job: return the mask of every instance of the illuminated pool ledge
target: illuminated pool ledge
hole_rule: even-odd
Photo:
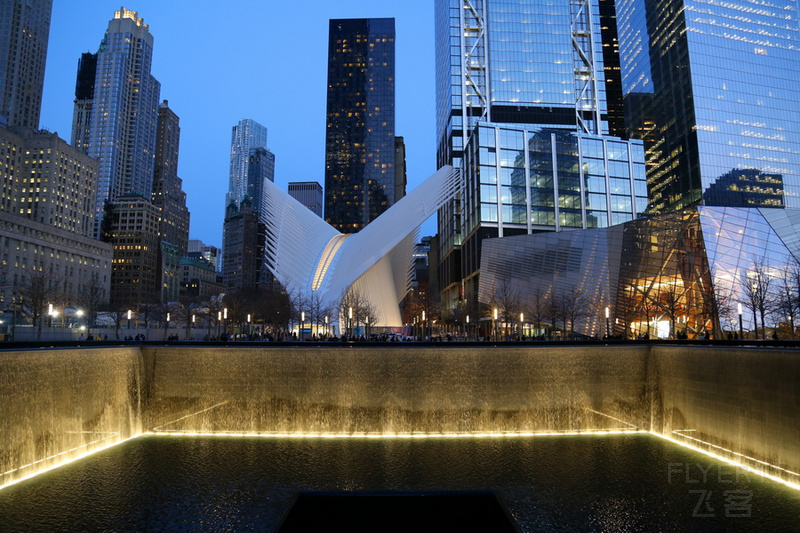
[[[795,490],[800,490],[800,474],[766,462],[702,440],[682,435],[683,431],[673,431],[673,433],[686,440],[678,439],[655,432],[647,432],[657,437],[725,463],[762,477],[775,481]],[[759,467],[752,466],[734,459],[733,456],[754,463]]]
[[[431,433],[418,432],[404,433],[337,433],[315,432],[235,432],[231,431],[213,432],[191,431],[146,431],[129,438],[104,444],[101,443],[115,436],[109,436],[23,466],[1,474],[5,476],[30,468],[34,469],[30,473],[1,485],[0,490],[98,453],[143,436],[166,437],[190,437],[292,439],[310,439],[331,440],[340,439],[383,440],[396,439],[400,440],[431,439],[490,439],[583,436],[606,436],[640,434],[648,434],[773,481],[795,490],[800,490],[800,474],[701,440],[683,435],[687,430],[672,432],[682,438],[675,438],[655,432],[640,429],[622,428],[600,430],[492,432],[465,432]],[[57,457],[72,454],[88,447],[91,449],[44,467],[39,465]],[[735,457],[758,464],[757,468],[730,458]],[[710,449],[716,449],[718,453]]]
[[[471,438],[508,438],[554,436],[567,436],[588,435],[607,436],[611,435],[648,433],[648,431],[628,428],[618,428],[620,429],[597,430],[551,431],[540,431],[529,432],[523,431],[501,432],[453,432],[437,433],[415,432],[385,433],[345,433],[323,432],[246,432],[224,431],[213,432],[193,431],[157,431],[145,432],[144,435],[179,437],[244,437],[298,439],[440,439]]]
[[[1,490],[45,473],[62,467],[108,449],[124,443],[140,436],[142,434],[110,442],[104,442],[117,436],[113,435],[67,450],[27,464],[0,474],[0,479],[3,479],[16,473],[31,469],[29,473],[25,473],[20,477],[15,477],[9,481],[0,484],[0,490]],[[43,464],[62,456],[50,465]]]

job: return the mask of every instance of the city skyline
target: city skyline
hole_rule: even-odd
[[[323,181],[327,48],[327,28],[331,18],[394,17],[397,21],[397,134],[406,138],[410,190],[435,169],[435,148],[433,114],[433,27],[432,6],[411,6],[400,11],[390,2],[341,1],[334,7],[318,2],[296,6],[277,6],[269,11],[269,20],[251,15],[258,6],[257,2],[241,2],[215,17],[193,16],[193,24],[186,24],[186,10],[167,9],[150,0],[123,5],[143,17],[155,39],[152,72],[162,85],[161,95],[181,119],[181,150],[178,173],[182,177],[192,220],[189,237],[221,247],[224,209],[219,200],[227,193],[230,156],[230,127],[246,117],[262,123],[270,131],[270,149],[276,156],[276,184],[285,189],[291,181]],[[54,3],[40,126],[69,139],[72,117],[77,62],[84,51],[96,52],[98,34],[120,6],[118,2],[91,1],[72,6],[58,1]],[[303,46],[285,46],[289,42],[297,42],[298,28],[281,20],[302,20],[307,31],[301,31]],[[213,5],[209,1],[194,2],[191,13],[210,13]],[[253,34],[264,35],[262,50],[252,45]],[[425,228],[435,232],[435,221],[430,219]],[[197,32],[210,36],[205,40],[191,36]],[[191,51],[185,44],[191,40]]]

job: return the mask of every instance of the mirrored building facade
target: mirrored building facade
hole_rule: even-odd
[[[370,19],[335,19],[330,21],[329,36],[325,155],[325,220],[338,230],[347,233],[357,233],[397,201],[395,165],[395,24],[394,18],[374,18]]]
[[[796,81],[800,67],[800,31],[797,0],[709,2],[705,0],[676,0],[662,3],[648,0],[617,0],[620,64],[629,136],[644,139],[647,151],[649,184],[652,210],[662,212],[695,204],[737,206],[800,207],[800,106]]]
[[[87,151],[88,155],[99,161],[98,190],[95,205],[95,236],[100,239],[103,234],[104,203],[115,201],[123,195],[138,195],[150,199],[153,189],[153,183],[160,84],[151,74],[153,39],[148,26],[137,12],[120,8],[111,20],[94,59],[84,57],[79,65],[72,138],[76,148]],[[92,72],[94,76],[91,87],[87,85]]]
[[[598,0],[574,0],[563,2],[481,0],[449,0],[436,3],[436,67],[438,164],[451,164],[462,169],[463,183],[459,193],[439,211],[438,232],[440,237],[438,274],[442,292],[442,306],[451,311],[474,303],[478,292],[482,246],[486,239],[546,231],[600,227],[631,220],[644,210],[646,194],[643,143],[621,138],[621,107],[613,9]],[[609,86],[613,97],[618,100],[609,104]]]
[[[617,336],[628,338],[724,338],[737,337],[794,336],[797,324],[800,253],[800,210],[702,206],[639,219],[612,227],[486,240],[482,256],[480,301],[490,306],[502,305],[497,296],[504,287],[513,287],[514,317],[522,312],[536,333],[574,328],[577,333],[594,337]],[[569,310],[576,324],[569,324]],[[562,309],[550,312],[554,304]]]

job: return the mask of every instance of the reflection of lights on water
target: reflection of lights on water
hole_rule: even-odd
[[[63,459],[49,466],[39,468],[35,468],[29,473],[0,485],[0,490],[23,481],[30,479],[35,476],[61,467],[117,445],[131,439],[127,438],[122,440],[110,442],[68,458]],[[43,463],[86,448],[93,445],[119,436],[119,433],[113,433],[108,436],[58,453],[29,463],[2,473],[3,476],[7,476],[16,472],[35,467]]]
[[[752,467],[716,453],[707,449],[694,445],[686,441],[673,438],[669,436],[653,432],[650,433],[655,436],[728,464],[742,469],[750,473],[775,481],[795,490],[800,490],[800,474],[791,471],[774,465],[699,439],[681,434],[684,432],[694,430],[681,430],[672,432],[683,438],[698,442],[705,446],[711,447],[721,451],[762,465],[766,468],[780,471],[786,474],[797,477],[797,481],[793,482],[770,473],[769,472]]]

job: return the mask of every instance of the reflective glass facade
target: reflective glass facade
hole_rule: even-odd
[[[575,330],[582,334],[599,337],[607,334],[627,337],[696,338],[708,335],[718,338],[738,337],[742,332],[749,338],[770,336],[773,331],[782,338],[797,337],[800,312],[796,296],[800,281],[800,210],[790,209],[716,207],[701,206],[640,219],[610,228],[523,236],[485,241],[482,248],[480,302],[491,303],[492,291],[505,284],[518,290],[518,310],[530,318],[536,315],[534,307],[563,299],[564,295],[578,291],[585,297],[583,315]],[[554,327],[553,320],[539,316],[544,325]]]
[[[97,54],[96,69],[91,103],[84,100],[76,101],[75,113],[85,113],[88,106],[91,111],[88,131],[73,131],[72,139],[88,139],[86,147],[88,154],[99,161],[98,190],[95,208],[95,234],[99,239],[104,214],[103,207],[106,201],[114,201],[124,194],[138,195],[149,199],[152,194],[160,84],[150,73],[154,40],[148,27],[135,11],[123,9],[114,13]],[[73,128],[86,128],[83,121],[74,119]],[[79,69],[79,82],[86,73]],[[85,148],[79,144],[77,148]]]
[[[329,37],[325,189],[325,220],[342,233],[356,233],[397,201],[395,181],[395,28],[394,19],[344,19],[330,21]]]
[[[641,144],[610,136],[610,128],[621,134],[621,93],[616,48],[616,20],[612,3],[598,0],[452,0],[436,2],[436,60],[438,164],[462,167],[464,183],[460,193],[439,212],[440,262],[439,274],[446,308],[455,308],[454,301],[476,293],[482,240],[526,233],[607,226],[633,219],[645,207],[644,152]],[[617,99],[612,105],[608,102],[610,84]]]
[[[641,141],[627,141],[607,136],[584,134],[549,128],[524,129],[484,123],[471,138],[464,160],[466,184],[463,197],[465,232],[469,235],[478,225],[498,228],[497,236],[502,237],[508,233],[546,231],[581,228],[602,227],[629,221],[645,210],[647,202],[643,147]]]
[[[797,0],[778,0],[766,3],[743,0],[721,3],[708,0],[617,0],[621,72],[630,135],[644,139],[648,156],[648,175],[652,208],[656,211],[678,209],[701,201],[707,205],[800,207],[800,101],[795,83],[800,69],[800,31]]]
[[[225,203],[226,208],[232,201],[238,206],[248,193],[249,185],[248,175],[251,155],[255,149],[267,149],[267,128],[259,123],[251,119],[242,119],[232,128],[229,185]],[[250,197],[253,198],[252,191]]]

